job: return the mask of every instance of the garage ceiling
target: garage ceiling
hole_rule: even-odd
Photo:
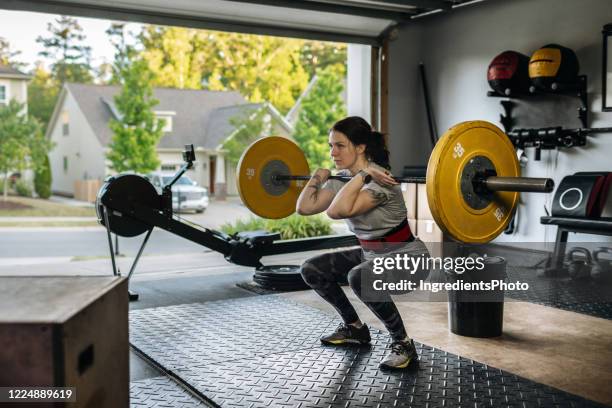
[[[398,24],[405,23],[416,17],[438,12],[447,12],[457,7],[484,0],[207,0],[2,0],[0,8],[42,12],[119,20],[126,20],[157,24],[184,26],[217,30],[305,38],[378,45],[385,33]]]

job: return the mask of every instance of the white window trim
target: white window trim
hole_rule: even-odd
[[[10,93],[10,81],[4,80],[0,80],[0,86],[4,86],[5,88],[5,98],[4,100],[0,100],[0,103],[3,103],[8,104],[11,98]]]

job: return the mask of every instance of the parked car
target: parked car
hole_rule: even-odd
[[[207,188],[199,186],[196,182],[191,180],[187,175],[182,175],[172,187],[172,202],[173,210],[178,212],[190,210],[199,213],[203,213],[209,204],[209,196]],[[161,195],[163,187],[169,183],[173,178],[175,174],[157,173],[151,173],[146,176]]]

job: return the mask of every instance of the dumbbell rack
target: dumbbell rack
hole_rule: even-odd
[[[612,220],[598,220],[563,217],[555,217],[547,216],[541,218],[541,223],[547,225],[557,225],[557,232],[554,250],[552,256],[548,259],[544,268],[541,272],[541,276],[552,277],[567,277],[567,272],[564,267],[564,262],[569,232],[590,234],[612,236]]]

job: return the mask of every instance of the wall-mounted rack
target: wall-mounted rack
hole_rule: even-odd
[[[535,87],[531,86],[528,93],[520,93],[507,88],[503,94],[495,91],[489,91],[486,96],[493,97],[516,99],[528,99],[534,96],[541,95],[558,95],[573,96],[579,98],[581,106],[577,108],[578,116],[583,128],[588,128],[588,104],[587,79],[587,75],[579,75],[575,83],[552,83],[548,90],[542,90]],[[507,101],[501,101],[507,116],[502,116],[501,123],[504,125],[506,132],[512,130],[514,124],[511,115],[512,108],[510,104],[503,104]],[[510,126],[506,127],[505,122]]]

